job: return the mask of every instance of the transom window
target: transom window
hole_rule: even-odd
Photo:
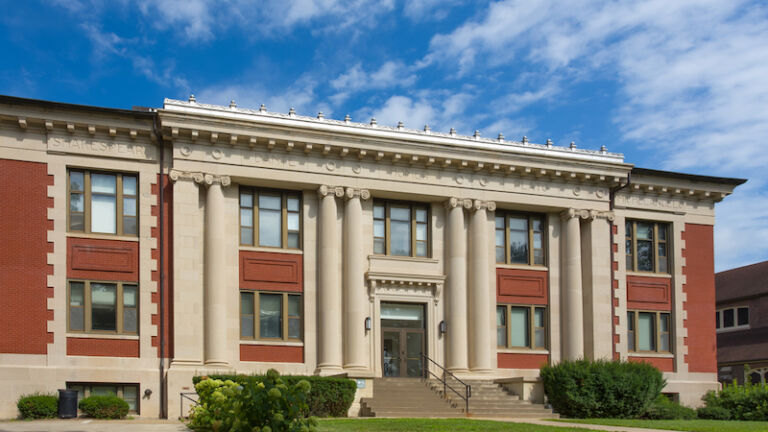
[[[668,232],[669,224],[655,222],[628,220],[626,223],[626,263],[627,271],[651,272],[662,273],[668,273],[669,253],[669,249]]]
[[[670,313],[665,312],[645,311],[628,311],[628,351],[633,352],[670,352]]]
[[[251,291],[240,291],[240,331],[241,339],[266,340],[301,341],[302,337],[302,296],[298,294]]]
[[[78,395],[77,397],[78,403],[84,398],[92,396],[102,396],[113,395],[119,397],[127,402],[131,412],[138,413],[139,411],[138,384],[132,384],[89,383],[67,383],[67,389],[77,391]]]
[[[749,328],[749,308],[746,306],[742,306],[738,307],[734,307],[721,309],[716,311],[716,327],[718,331],[734,330],[739,329],[745,329]]]
[[[496,262],[506,264],[545,265],[544,230],[545,220],[543,215],[531,215],[511,213],[506,215],[497,213],[495,220],[495,230]]]
[[[138,192],[137,175],[133,174],[102,172],[72,169],[68,171],[68,227],[70,232],[75,232],[126,235],[138,235]]]
[[[301,249],[301,197],[299,192],[290,192],[241,188],[240,193],[240,244],[292,249]]]
[[[497,333],[497,344],[499,348],[516,348],[539,349],[546,349],[547,345],[546,322],[546,307],[542,306],[524,305],[498,305],[496,313]]]
[[[78,281],[71,280],[68,284],[68,332],[116,333],[121,334],[138,334],[138,286],[134,284],[114,282]]]
[[[374,253],[384,255],[428,257],[430,253],[429,214],[429,204],[420,204],[380,201],[376,201],[373,208],[374,224]]]

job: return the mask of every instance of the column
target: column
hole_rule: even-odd
[[[494,346],[491,339],[489,316],[493,315],[494,310],[491,306],[489,263],[489,233],[490,229],[486,209],[491,212],[495,210],[495,203],[475,200],[473,204],[473,211],[470,223],[470,268],[471,282],[469,300],[470,315],[469,320],[471,346],[469,354],[469,367],[474,372],[491,372],[491,357]]]
[[[570,209],[560,214],[565,224],[564,231],[565,248],[564,253],[563,302],[562,312],[563,316],[562,332],[563,360],[575,360],[584,356],[584,329],[581,260],[581,250],[580,217],[588,218],[588,211]]]
[[[445,367],[451,371],[468,371],[467,336],[467,253],[466,234],[464,224],[464,209],[472,208],[472,200],[452,198],[446,202],[447,220],[445,233],[447,250],[446,271],[447,276],[446,287],[446,321],[447,327],[446,338],[446,360]]]
[[[370,198],[370,192],[366,190],[347,188],[345,192],[346,202],[344,216],[344,250],[343,266],[344,288],[343,302],[344,320],[344,369],[367,369],[364,322],[366,317],[367,305],[367,298],[364,279],[365,263],[363,244],[362,211],[361,201]]]
[[[226,300],[227,296],[225,280],[227,278],[226,267],[225,227],[227,223],[224,210],[225,202],[222,188],[230,185],[230,178],[226,176],[215,176],[207,173],[204,177],[204,183],[207,187],[206,196],[204,226],[204,345],[205,365],[210,366],[228,366],[227,357],[227,315]]]
[[[318,297],[318,368],[321,373],[332,373],[341,371],[342,361],[342,300],[341,283],[339,275],[339,255],[340,251],[339,238],[337,231],[337,212],[336,197],[340,198],[345,194],[342,187],[331,187],[323,185],[318,190],[320,199],[319,208],[317,273]]]
[[[613,294],[611,276],[611,258],[610,249],[604,245],[612,245],[610,232],[614,216],[612,212],[591,210],[587,222],[583,224],[581,233],[582,243],[582,272],[584,308],[584,313],[587,318],[584,323],[585,327],[584,354],[588,359],[613,358],[613,342],[612,329],[613,317],[612,300]]]

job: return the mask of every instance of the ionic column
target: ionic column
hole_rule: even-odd
[[[472,208],[472,200],[451,198],[446,203],[447,214],[446,235],[447,254],[446,269],[447,278],[446,285],[446,321],[447,325],[446,342],[446,368],[451,371],[468,371],[467,336],[467,254],[466,233],[464,225],[464,209]]]
[[[584,329],[583,306],[581,248],[580,217],[587,218],[590,214],[584,210],[569,209],[560,215],[565,223],[564,230],[565,249],[564,254],[563,303],[562,311],[563,315],[562,338],[563,351],[562,355],[564,360],[574,360],[584,357]]]
[[[225,281],[228,275],[226,271],[227,265],[225,240],[226,236],[225,227],[227,223],[225,216],[225,205],[222,187],[230,185],[230,178],[226,176],[215,176],[207,173],[202,180],[207,188],[206,195],[204,226],[204,350],[205,364],[209,366],[228,366],[227,357],[227,322],[228,316],[226,304],[227,293]]]
[[[331,187],[323,185],[319,188],[318,193],[320,198],[319,209],[318,238],[317,280],[318,288],[318,369],[322,372],[341,371],[342,361],[342,302],[341,281],[339,275],[339,257],[340,247],[337,229],[337,212],[336,197],[340,198],[345,194],[342,187]]]
[[[469,307],[470,315],[469,320],[471,347],[469,354],[469,367],[474,372],[487,372],[491,371],[492,344],[489,323],[489,314],[493,313],[490,297],[489,260],[489,227],[486,209],[491,212],[495,211],[495,203],[475,200],[472,207],[473,211],[470,222],[470,270],[471,280],[469,300]]]
[[[364,275],[365,268],[364,259],[362,219],[362,210],[361,201],[370,198],[370,192],[366,190],[347,188],[345,192],[346,202],[344,216],[344,256],[343,261],[344,293],[343,297],[344,325],[344,369],[366,369],[365,332],[364,321],[366,317],[367,303]]]

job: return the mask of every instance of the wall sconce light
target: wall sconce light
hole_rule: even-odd
[[[366,331],[370,331],[372,328],[372,322],[370,317],[366,317],[365,320],[364,324],[365,328]]]
[[[439,323],[439,330],[440,334],[445,334],[447,330],[447,324],[444,320]]]

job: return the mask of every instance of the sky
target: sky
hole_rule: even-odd
[[[133,0],[0,0],[0,94],[109,107],[162,106],[163,98],[185,99],[193,92],[198,102],[254,108],[264,103],[269,111],[315,115],[321,110],[326,117],[367,122],[374,116],[379,124],[394,125],[403,120],[405,127],[446,132],[453,126],[460,134],[496,137],[500,132],[510,141],[527,136],[531,142],[567,145],[573,140],[581,148],[598,149],[604,144],[609,151],[623,153],[626,161],[641,167],[750,180],[716,206],[716,271],[768,260],[768,2],[734,0],[564,1],[338,0]]]

